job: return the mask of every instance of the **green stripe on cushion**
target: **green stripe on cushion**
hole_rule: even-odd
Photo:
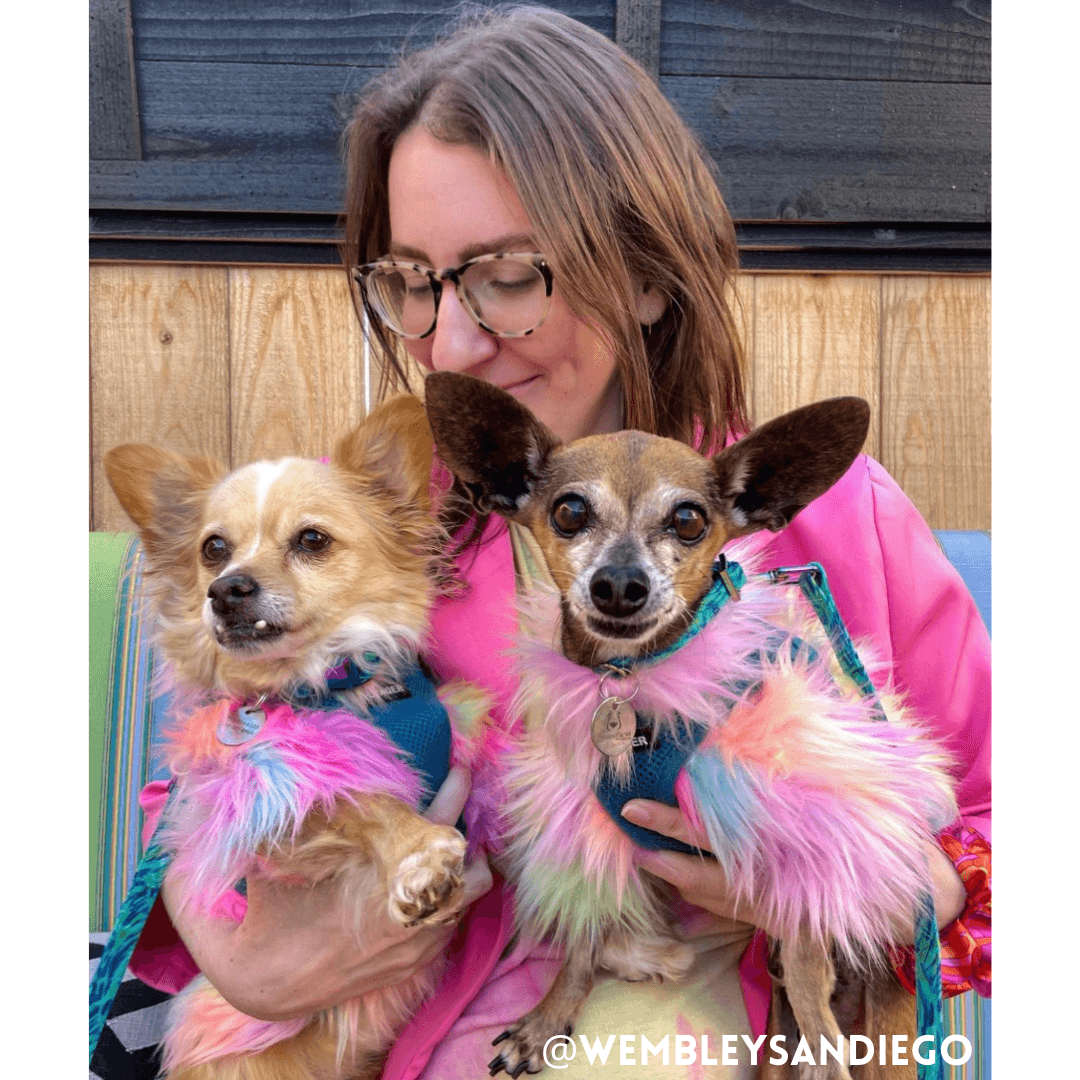
[[[139,597],[141,549],[134,536],[91,534],[91,880],[90,913],[91,931],[110,928],[136,866],[140,850],[138,793],[148,777],[151,733],[152,691],[152,656],[146,636],[145,618]]]
[[[108,722],[117,594],[120,575],[132,537],[128,534],[90,533],[89,554],[89,836],[90,857],[89,910],[91,931],[103,930],[101,896],[102,864],[101,826],[104,794],[107,789],[104,771],[105,747],[108,736]]]

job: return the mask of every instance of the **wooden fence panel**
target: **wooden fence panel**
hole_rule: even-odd
[[[340,269],[293,270],[270,268],[234,268],[230,270],[230,339],[233,362],[230,396],[233,424],[232,453],[237,464],[261,458],[291,455],[321,455],[327,453],[335,440],[364,414],[363,342],[359,325],[352,309],[345,276]]]
[[[122,265],[91,266],[90,272],[91,348],[90,354],[92,467],[91,472],[92,519],[97,530],[129,529],[131,525],[107,484],[101,464],[104,453],[116,444],[138,441],[229,461],[229,386],[227,268]]]
[[[663,0],[660,68],[665,74],[783,76],[822,79],[880,79],[900,81],[990,82],[990,0],[968,0],[963,5],[947,0],[921,0],[916,6],[870,0],[830,0],[826,3],[803,0],[724,0]]]
[[[365,383],[363,341],[341,269],[213,268],[117,264],[91,267],[92,498],[91,519],[96,529],[129,527],[101,474],[101,456],[110,446],[133,439],[216,456],[234,465],[265,456],[326,453],[339,435],[364,414],[365,394],[374,399],[379,371],[372,363]],[[870,400],[874,416],[866,449],[884,463],[934,527],[990,528],[989,357],[989,279],[985,277],[746,273],[737,281],[735,313],[746,345],[748,400],[756,423],[804,403],[836,394],[855,393]]]
[[[865,398],[871,405],[871,426],[865,450],[879,457],[881,421],[879,395],[879,321],[880,285],[877,276],[845,275],[759,275],[755,288],[752,365],[754,372],[753,417],[759,423],[801,405],[836,395],[853,394]]]
[[[990,364],[990,279],[981,277],[886,277],[882,279],[882,411],[887,420],[880,459],[935,528],[990,528],[991,515]]]

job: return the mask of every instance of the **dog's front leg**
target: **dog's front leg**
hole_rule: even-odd
[[[851,1080],[851,1074],[845,1062],[848,1055],[847,1042],[837,1022],[830,1003],[835,984],[835,974],[829,948],[803,932],[796,940],[782,942],[780,953],[784,988],[801,1035],[805,1038],[815,1064],[800,1063],[792,1065],[790,1075],[798,1080]],[[839,1050],[840,1061],[824,1053],[822,1046],[822,1037]],[[786,1048],[790,1057],[796,1053],[797,1045],[791,1046],[790,1041]]]
[[[359,914],[365,909],[367,898],[381,889],[388,895],[389,915],[404,926],[433,925],[455,919],[464,895],[463,863],[466,847],[464,838],[453,828],[429,822],[406,804],[385,794],[357,798],[356,803],[341,801],[329,817],[316,811],[306,819],[294,848],[275,859],[277,872],[300,875],[313,882],[335,876],[340,882],[343,906]]]
[[[555,1036],[570,1036],[578,1013],[592,988],[603,944],[592,947],[567,947],[562,967],[542,1001],[529,1013],[495,1040],[500,1054],[488,1065],[492,1076],[502,1071],[516,1078],[523,1072],[539,1073],[545,1064],[543,1056],[545,1045]]]

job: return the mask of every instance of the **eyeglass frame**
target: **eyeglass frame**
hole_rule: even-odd
[[[529,336],[542,326],[550,311],[550,300],[553,288],[553,275],[544,255],[534,252],[498,252],[482,254],[467,260],[459,266],[438,271],[419,263],[387,259],[383,259],[351,267],[352,276],[360,286],[365,309],[382,323],[393,333],[410,340],[421,340],[431,335],[436,328],[444,281],[451,281],[462,305],[474,322],[484,331],[500,338],[519,338]],[[461,275],[475,263],[512,259],[529,263],[540,272],[545,284],[545,300],[547,307],[540,321],[527,330],[505,332],[496,330],[481,319],[462,291]],[[368,297],[365,275],[377,270],[386,268],[408,269],[422,273],[427,277],[434,297],[434,312],[431,326],[423,334],[409,334],[392,326],[381,316]]]

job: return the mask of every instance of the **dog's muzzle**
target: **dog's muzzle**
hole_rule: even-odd
[[[626,618],[639,612],[648,600],[650,588],[649,578],[640,567],[610,564],[602,567],[596,571],[590,581],[590,596],[595,607],[608,618]]]
[[[215,620],[215,635],[222,646],[232,648],[257,646],[284,633],[284,628],[268,621],[263,610],[262,590],[257,580],[247,573],[237,573],[216,578],[209,587],[207,593]]]

